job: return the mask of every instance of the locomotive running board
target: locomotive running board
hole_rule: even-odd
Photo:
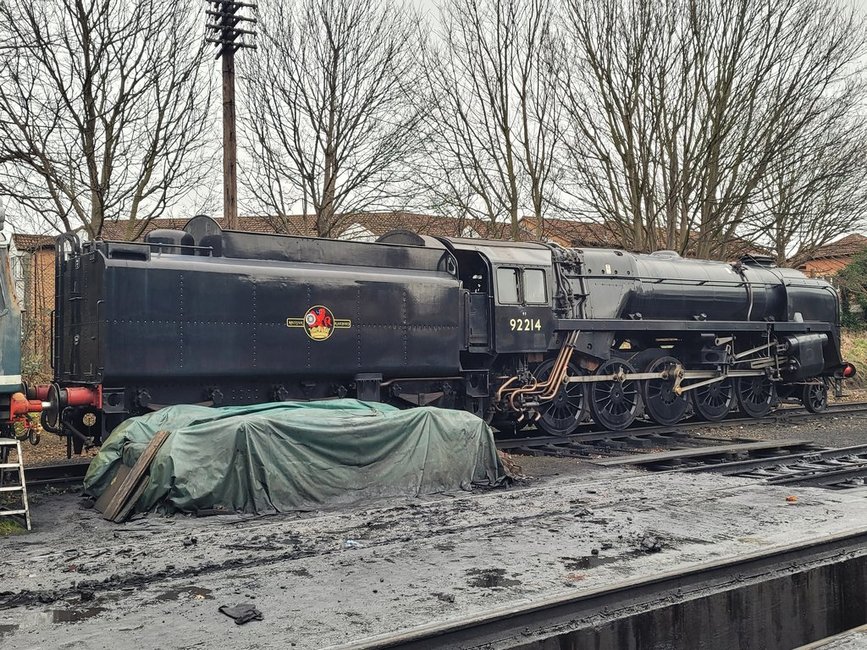
[[[829,323],[816,321],[800,322],[734,321],[683,321],[603,319],[598,320],[568,319],[557,319],[555,329],[563,331],[581,330],[586,332],[593,331],[636,331],[645,332],[649,330],[669,332],[717,332],[721,333],[764,332],[771,330],[777,332],[828,332],[834,327]]]

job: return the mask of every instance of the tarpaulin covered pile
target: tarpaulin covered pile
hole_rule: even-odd
[[[125,421],[110,435],[89,467],[85,480],[86,493],[98,497],[106,490],[121,464],[132,466],[158,430],[171,432],[151,464],[149,484],[135,506],[141,512],[158,506],[167,511],[193,512],[215,508],[252,513],[270,513],[391,496],[414,496],[502,483],[504,476],[490,428],[480,419],[466,412],[424,407],[402,410],[384,404],[345,399],[319,402],[282,402],[239,407],[212,408],[188,405],[173,406]]]

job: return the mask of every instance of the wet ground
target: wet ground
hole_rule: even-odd
[[[801,647],[795,650],[862,650],[867,647],[867,624],[859,627]]]
[[[700,434],[712,437],[744,437],[762,440],[802,439],[814,441],[818,445],[830,447],[841,447],[867,444],[867,418],[865,414],[847,415],[838,415],[831,412],[822,415],[783,422],[759,422],[727,427],[707,427]]]
[[[515,605],[562,593],[595,589],[615,582],[867,525],[867,487],[838,493],[814,488],[768,488],[747,480],[708,475],[652,474],[626,469],[609,469],[566,458],[514,457],[529,478],[508,489],[370,504],[347,510],[262,517],[218,516],[204,519],[148,516],[120,526],[105,522],[73,493],[37,497],[34,533],[0,539],[0,647],[6,648],[320,648],[505,605]],[[843,445],[867,441],[867,418],[791,422],[774,428],[749,427],[748,435],[821,438],[822,444]],[[221,605],[255,604],[265,619],[239,626],[217,610]]]

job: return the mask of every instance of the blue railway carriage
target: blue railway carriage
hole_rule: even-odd
[[[30,421],[26,416],[30,406],[22,401],[21,348],[21,313],[15,292],[11,261],[11,239],[8,233],[3,231],[3,223],[2,206],[0,206],[0,437],[28,436],[35,445],[38,441],[38,433],[30,425]]]

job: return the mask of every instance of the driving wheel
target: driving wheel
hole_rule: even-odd
[[[739,377],[735,383],[735,390],[738,403],[742,412],[750,417],[759,418],[766,416],[771,410],[775,401],[775,390],[774,385],[765,375],[752,377]]]
[[[594,420],[602,427],[609,430],[622,430],[628,427],[634,421],[641,402],[637,381],[624,380],[622,376],[627,374],[634,373],[634,369],[628,362],[618,359],[610,359],[599,366],[595,374],[600,375],[616,375],[613,379],[590,383],[590,406]]]
[[[663,356],[649,363],[645,371],[651,373],[658,373],[668,371],[670,376],[665,379],[650,379],[642,382],[642,396],[647,413],[654,422],[663,425],[674,425],[686,415],[689,407],[689,402],[687,394],[676,394],[674,390],[675,380],[674,371],[681,364],[676,358],[669,356]]]

